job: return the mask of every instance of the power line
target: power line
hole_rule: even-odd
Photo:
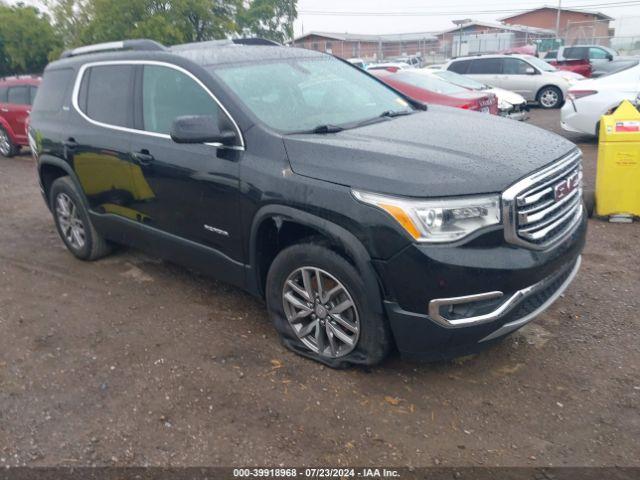
[[[305,15],[330,16],[438,16],[461,15],[478,15],[504,13],[520,12],[527,9],[521,7],[514,9],[471,10],[447,11],[388,11],[384,12],[380,11],[375,12],[369,11],[331,11],[309,10],[300,10],[299,13]],[[602,7],[611,8],[616,8],[640,5],[640,1],[636,0],[619,2],[602,4],[576,5],[568,5],[563,9],[598,8]]]

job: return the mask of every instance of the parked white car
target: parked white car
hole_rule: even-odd
[[[531,55],[511,54],[496,54],[455,58],[448,62],[445,68],[454,72],[468,76],[484,84],[512,91],[521,95],[529,102],[536,102],[544,109],[559,108],[565,99],[567,90],[579,80],[585,79],[582,75],[571,72],[558,70],[544,61]]]
[[[617,107],[623,100],[638,101],[640,94],[640,61],[629,62],[627,68],[596,79],[585,80],[568,90],[568,100],[561,111],[561,125],[563,129],[570,131],[596,136],[598,135],[600,117]]]
[[[528,111],[527,102],[524,97],[514,92],[499,88],[491,87],[466,76],[447,70],[435,70],[423,69],[418,72],[428,75],[434,76],[458,86],[472,90],[492,93],[496,95],[498,102],[499,115],[521,121],[526,119]]]
[[[362,69],[366,69],[366,63],[363,59],[359,58],[350,58],[346,60],[356,66]]]

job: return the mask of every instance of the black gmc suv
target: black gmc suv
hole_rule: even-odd
[[[64,244],[78,259],[95,260],[107,254],[114,243],[134,246],[214,276],[264,298],[271,317],[286,347],[333,367],[380,362],[393,346],[409,357],[433,359],[460,355],[480,348],[526,324],[558,298],[578,272],[586,229],[581,182],[581,153],[571,142],[534,127],[488,115],[417,103],[346,62],[314,51],[241,41],[204,42],[167,48],[146,39],[87,46],[68,52],[47,67],[31,116],[29,138],[37,163],[42,192]]]

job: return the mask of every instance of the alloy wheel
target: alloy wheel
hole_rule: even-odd
[[[545,89],[540,96],[540,102],[543,106],[547,108],[551,108],[555,106],[559,102],[559,98],[558,94],[555,90],[551,89]]]
[[[79,215],[78,209],[73,200],[65,193],[59,193],[56,198],[56,213],[61,232],[65,239],[74,249],[79,250],[83,248],[86,241],[84,225]]]
[[[4,156],[5,156],[9,155],[11,148],[10,142],[9,138],[7,134],[4,130],[0,128],[0,154]]]
[[[333,358],[341,357],[348,354],[357,346],[360,330],[359,315],[354,301],[347,289],[342,283],[329,273],[316,267],[300,267],[288,276],[283,289],[283,306],[288,322],[300,340],[312,351],[326,357]]]

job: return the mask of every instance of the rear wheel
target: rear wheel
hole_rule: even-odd
[[[292,246],[280,252],[272,264],[268,274],[266,292],[268,310],[285,346],[298,353],[334,368],[340,368],[352,364],[372,365],[381,361],[386,355],[390,347],[390,338],[384,317],[376,313],[368,304],[363,281],[354,267],[341,256],[322,245],[306,243]]]
[[[88,212],[74,184],[69,177],[61,177],[54,181],[50,189],[50,200],[51,208],[58,233],[69,251],[78,258],[84,260],[96,260],[110,253],[111,247],[107,242],[95,229],[90,220]]]
[[[563,98],[561,90],[559,88],[552,86],[546,86],[541,89],[538,94],[537,99],[538,103],[542,108],[549,109],[560,108]]]
[[[6,130],[0,126],[0,155],[8,158],[13,156],[18,153],[20,148],[12,142],[10,137]]]

